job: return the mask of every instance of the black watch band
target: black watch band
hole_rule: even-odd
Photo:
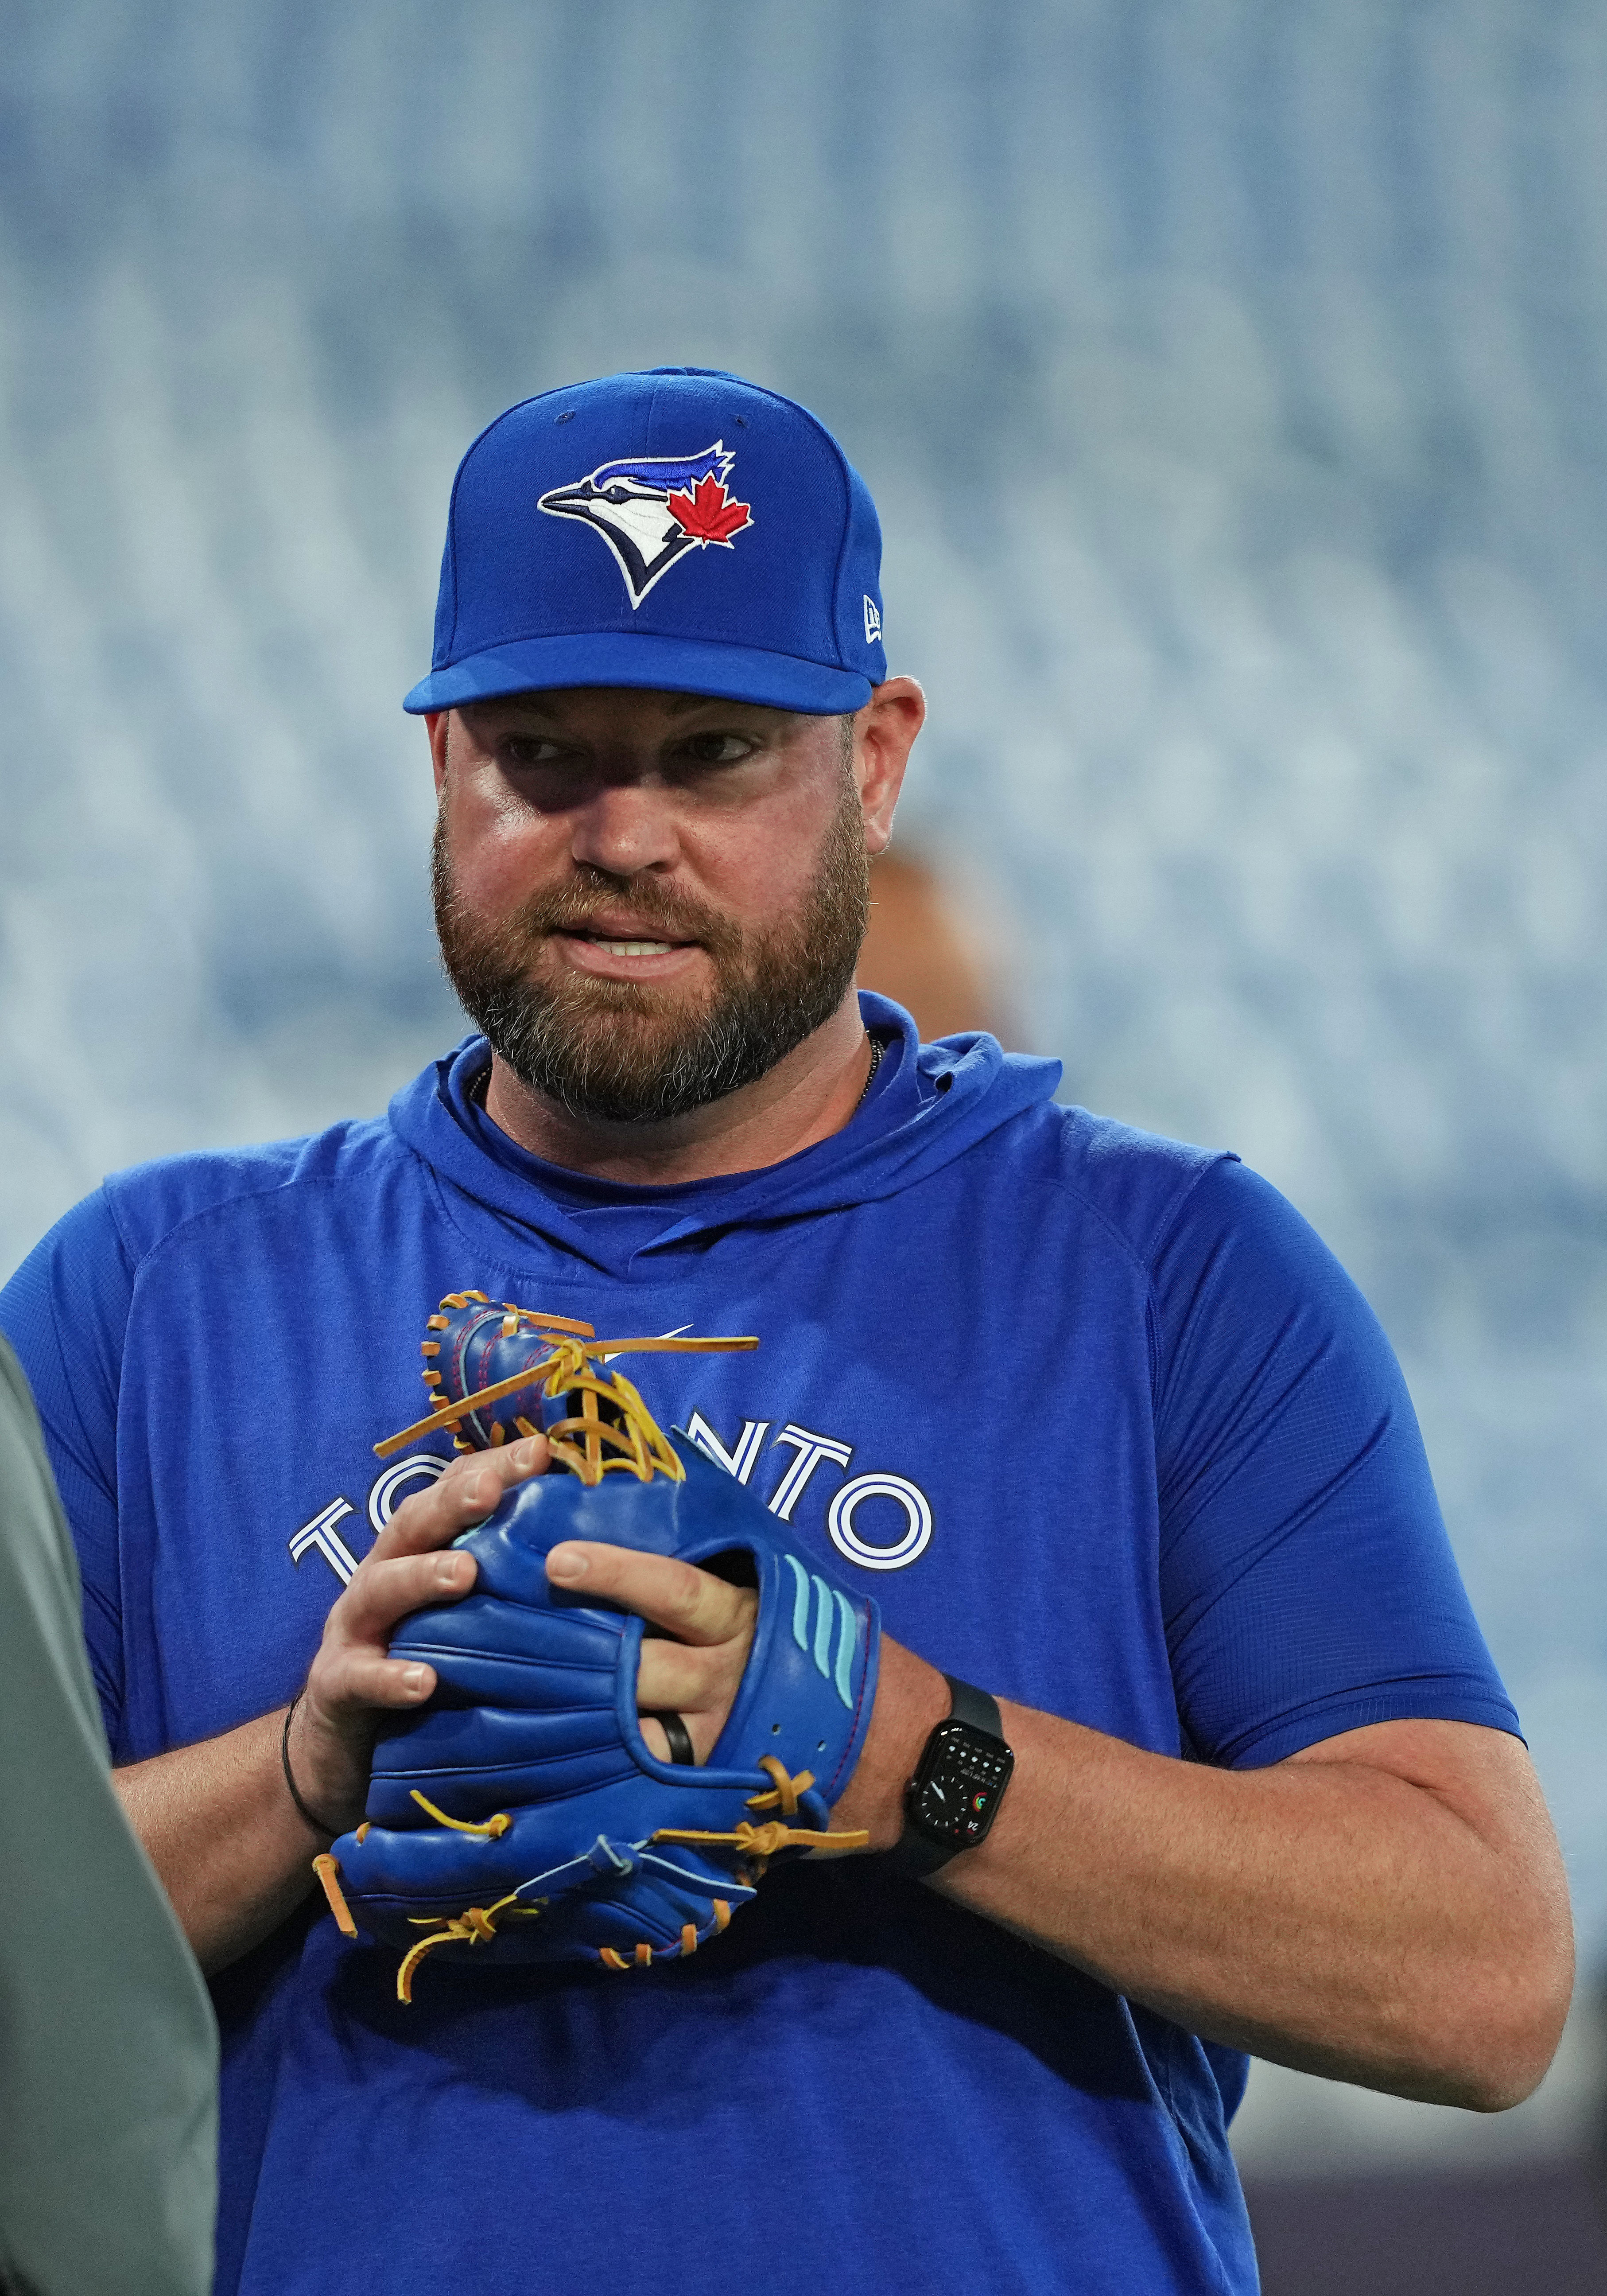
[[[1013,1767],[1013,1754],[1004,1740],[998,1704],[988,1693],[946,1674],[951,1699],[949,1717],[931,1732],[905,1794],[906,1827],[898,1842],[886,1855],[889,1869],[916,1880],[935,1873],[963,1849],[976,1847],[987,1836]]]
[[[1004,1743],[1000,1708],[991,1694],[946,1673],[944,1678],[951,1693],[950,1718],[958,1720]]]

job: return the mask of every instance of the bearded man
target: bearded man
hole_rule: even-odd
[[[854,989],[871,857],[885,848],[923,699],[885,666],[875,511],[833,439],[799,406],[729,376],[672,368],[547,393],[511,410],[471,447],[455,485],[431,672],[406,702],[427,718],[440,804],[434,875],[443,955],[478,1031],[371,1120],[253,1152],[172,1160],[114,1177],[47,1237],[3,1294],[4,1320],[31,1375],[83,1564],[88,1640],[126,1801],[214,1984],[225,2047],[218,2288],[249,2294],[574,2291],[599,2271],[674,2296],[737,2273],[767,2290],[1252,2291],[1257,2274],[1226,2132],[1253,2052],[1333,2077],[1485,2111],[1518,2101],[1550,2060],[1570,1986],[1567,1897],[1529,1760],[1457,1578],[1399,1371],[1365,1305],[1300,1217],[1237,1162],[1054,1104],[1059,1070],[973,1035],[922,1046],[899,1008]],[[431,1696],[432,1669],[387,1654],[399,1620],[467,1592],[476,1566],[452,1541],[548,1458],[541,1435],[454,1464],[439,1434],[375,1475],[371,1446],[416,1414],[417,1335],[442,1294],[468,1287],[608,1332],[756,1332],[758,1352],[655,1365],[652,1400],[832,1566],[876,1591],[887,1629],[869,1736],[831,1816],[869,1851],[778,1868],[708,1952],[635,1974],[441,1966],[411,2009],[393,1997],[394,1956],[345,1940],[308,1896],[310,1857],[362,1814],[377,1730]],[[707,1759],[743,1676],[752,1598],[685,1563],[572,1538],[552,1550],[551,1579],[646,1619],[637,1700]],[[935,1844],[905,1792],[951,1706],[1014,1749],[1015,1770],[976,1847]]]

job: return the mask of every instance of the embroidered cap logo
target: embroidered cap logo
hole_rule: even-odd
[[[733,499],[726,484],[736,457],[717,439],[700,455],[685,458],[624,458],[603,464],[584,479],[541,495],[537,507],[548,515],[581,520],[608,545],[620,569],[634,611],[672,565],[693,548],[733,547],[734,537],[754,523],[750,504]]]

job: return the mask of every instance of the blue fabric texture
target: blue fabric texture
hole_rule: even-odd
[[[699,693],[817,714],[857,710],[888,675],[881,631],[880,524],[868,490],[825,427],[796,403],[719,371],[668,367],[604,378],[544,394],[507,410],[471,445],[454,481],[438,606],[431,672],[407,694],[404,707],[415,714],[531,689],[610,685]]]
[[[472,1039],[401,1092],[384,1118],[250,1152],[170,1160],[116,1177],[51,1233],[0,1296],[0,1316],[32,1381],[83,1563],[86,1635],[117,1759],[158,1754],[270,1711],[300,1682],[331,1601],[394,1506],[448,1456],[440,1438],[379,1467],[371,1446],[420,1416],[419,1338],[444,1292],[468,1287],[613,1334],[757,1332],[756,1354],[641,1359],[647,1401],[765,1503],[791,1541],[879,1602],[886,1631],[960,1677],[1168,1756],[1252,1767],[1358,1725],[1413,1715],[1517,1727],[1459,1583],[1399,1370],[1373,1316],[1307,1224],[1239,1163],[1055,1104],[1058,1070],[969,1036],[920,1048],[898,1007],[863,999],[888,1048],[873,1093],[844,1131],[770,1170],[695,1189],[618,1192],[630,1220],[597,1218],[487,1123],[466,1089],[487,1059]],[[638,1975],[444,1967],[409,2010],[394,2000],[394,1960],[308,1908],[215,1986],[226,2053],[219,2289],[250,2296],[569,2290],[594,2275],[600,2211],[643,2296],[679,2296],[708,2277],[712,2222],[773,2204],[778,2187],[831,2194],[830,2261],[809,2238],[765,2240],[761,2279],[781,2296],[832,2283],[854,2296],[924,2282],[1004,2292],[1251,2292],[1256,2266],[1226,2134],[1244,2064],[868,1859],[788,1865],[706,1951]]]

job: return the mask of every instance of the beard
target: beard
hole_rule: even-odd
[[[435,832],[431,875],[442,961],[459,1001],[496,1054],[525,1086],[583,1120],[643,1126],[665,1122],[725,1097],[761,1078],[836,1013],[850,986],[869,918],[869,866],[857,792],[847,774],[813,878],[791,916],[747,934],[717,910],[672,893],[651,878],[619,877],[582,863],[561,886],[534,897],[512,917],[493,923],[470,911],[458,891],[442,810]],[[635,937],[699,941],[713,968],[713,983],[701,998],[562,968],[553,979],[538,977],[536,966],[548,934],[583,930],[594,916],[627,903]]]

